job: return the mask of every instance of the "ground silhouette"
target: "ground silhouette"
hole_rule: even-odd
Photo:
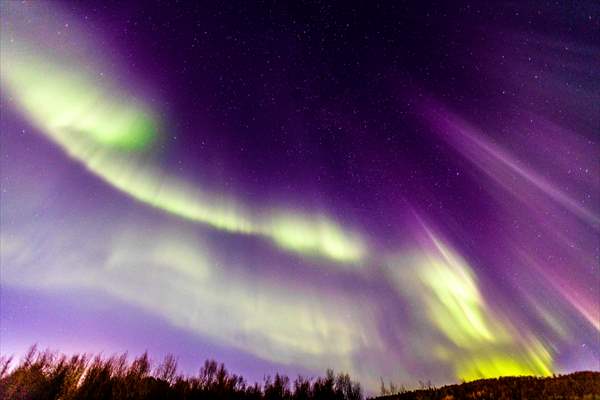
[[[397,393],[380,396],[376,400],[457,400],[461,399],[512,400],[517,399],[530,400],[600,400],[600,372],[583,371],[570,374],[543,378],[539,377],[505,377],[490,379],[482,379],[466,383],[443,386],[439,388],[425,387],[419,390],[409,391],[402,389]],[[384,386],[384,392],[390,392]]]
[[[126,354],[117,356],[105,357],[83,354],[68,356],[48,351],[39,351],[34,345],[20,362],[15,363],[11,357],[0,356],[0,399],[15,400],[102,400],[106,399],[123,400],[237,399],[248,400],[363,400],[363,393],[359,384],[351,380],[348,374],[327,371],[324,377],[311,378],[299,377],[292,381],[286,376],[277,374],[273,377],[266,377],[263,383],[248,384],[243,377],[230,373],[224,366],[212,360],[206,361],[196,376],[185,376],[177,372],[177,360],[170,355],[154,367],[145,353],[129,362]],[[600,400],[600,372],[582,372],[550,378],[514,377],[482,380],[439,388],[426,387],[420,390],[399,392],[393,385],[388,389],[382,385],[382,391],[388,395],[374,398],[378,400],[481,399],[499,400],[510,399],[571,399]]]

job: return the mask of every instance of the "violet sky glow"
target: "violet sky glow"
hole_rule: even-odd
[[[377,389],[380,377],[410,386],[420,380],[442,383],[487,377],[600,369],[600,174],[598,133],[600,122],[599,6],[585,2],[572,9],[498,3],[491,5],[337,7],[323,4],[253,8],[239,4],[95,4],[28,1],[1,3],[0,240],[1,291],[0,351],[19,354],[32,343],[65,351],[149,351],[154,358],[173,352],[187,372],[194,372],[205,358],[214,357],[253,380],[275,371],[315,376],[330,367],[349,372],[371,391]]]

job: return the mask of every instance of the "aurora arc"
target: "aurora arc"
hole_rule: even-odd
[[[166,174],[149,162],[153,144],[160,140],[157,115],[130,96],[118,96],[110,93],[119,91],[111,86],[98,84],[84,68],[75,68],[66,60],[53,60],[50,56],[43,58],[30,53],[25,56],[17,51],[11,51],[15,44],[4,41],[2,48],[2,87],[10,92],[24,114],[46,135],[56,143],[72,158],[84,164],[86,168],[115,188],[148,205],[189,220],[205,224],[223,231],[267,237],[280,248],[307,256],[317,256],[340,263],[358,264],[366,255],[366,245],[358,233],[347,231],[324,215],[312,216],[286,211],[277,211],[258,217],[224,196],[207,194],[185,181]]]

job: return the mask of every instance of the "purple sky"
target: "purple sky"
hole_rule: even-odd
[[[20,354],[32,343],[67,352],[139,353],[147,349],[155,360],[173,352],[185,373],[195,373],[206,358],[215,358],[253,381],[275,372],[316,376],[329,367],[349,372],[372,391],[382,377],[410,387],[427,379],[436,384],[488,376],[600,370],[600,182],[599,145],[600,105],[599,6],[592,1],[569,6],[522,3],[401,5],[394,2],[344,7],[317,2],[301,5],[269,4],[255,7],[235,2],[202,4],[150,2],[105,3],[1,2],[0,260],[1,270],[0,352]]]

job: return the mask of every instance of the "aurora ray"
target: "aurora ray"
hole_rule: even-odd
[[[390,259],[386,270],[398,293],[414,304],[423,304],[427,315],[420,330],[427,331],[433,330],[426,325],[433,325],[447,339],[448,345],[440,344],[435,353],[440,361],[452,365],[458,378],[465,380],[470,380],[507,375],[551,375],[553,368],[553,355],[551,349],[537,339],[529,336],[508,322],[509,318],[488,305],[482,293],[472,268],[464,260],[432,233],[430,228],[423,226],[420,241],[421,251],[415,250],[408,258],[406,254],[400,254]]]

